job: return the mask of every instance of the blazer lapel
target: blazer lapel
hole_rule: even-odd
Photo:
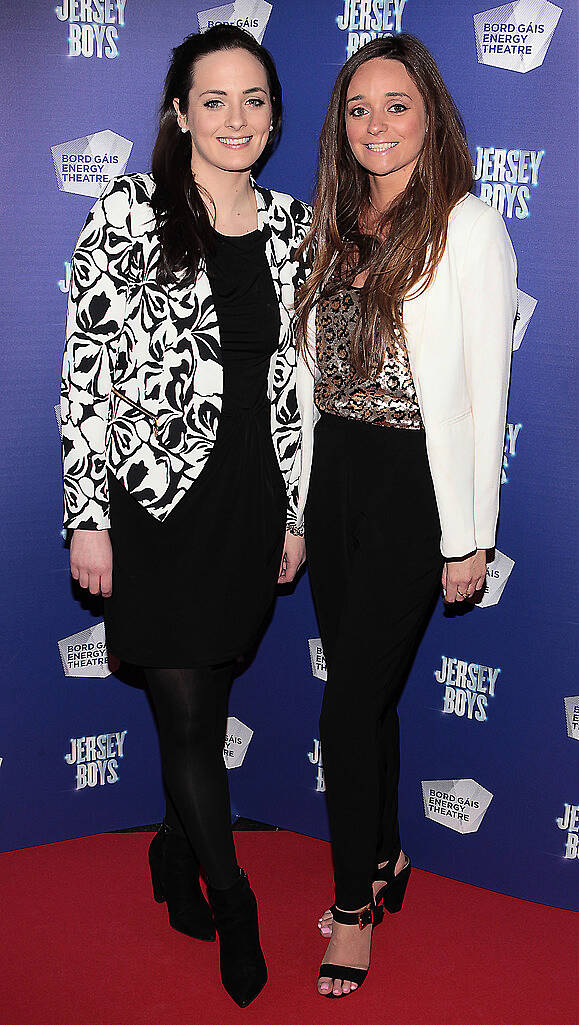
[[[412,362],[416,364],[422,344],[424,331],[428,295],[428,291],[405,299],[403,303],[403,319],[409,354]]]
[[[265,251],[280,311],[280,339],[283,338],[289,324],[289,314],[285,307],[282,289],[280,269],[285,251],[281,252],[282,242],[278,235],[275,222],[275,218],[272,213],[273,201],[270,197],[269,204],[263,191],[258,187],[254,185],[257,205],[258,219],[258,229],[264,233],[266,238]]]

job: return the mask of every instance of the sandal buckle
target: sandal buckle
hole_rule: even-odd
[[[373,923],[374,917],[373,908],[369,907],[359,912],[357,916],[359,929],[362,930],[368,925]]]

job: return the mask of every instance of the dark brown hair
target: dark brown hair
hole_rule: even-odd
[[[363,271],[369,271],[361,293],[361,316],[351,349],[351,362],[356,371],[366,377],[383,363],[385,351],[392,349],[397,334],[404,340],[401,304],[406,295],[426,289],[445,250],[449,212],[472,186],[472,164],[466,142],[464,125],[431,54],[419,40],[407,34],[374,39],[351,56],[338,74],[320,137],[317,184],[315,194],[312,226],[300,249],[308,258],[312,272],[299,291],[296,304],[301,348],[305,350],[307,318],[319,297],[331,297]],[[425,139],[416,166],[404,191],[392,202],[377,225],[376,235],[367,233],[364,226],[369,212],[369,173],[357,162],[347,139],[345,121],[346,95],[354,73],[366,62],[377,57],[401,62],[418,88],[424,104],[426,119]]]
[[[189,93],[193,83],[195,64],[199,58],[223,50],[242,49],[254,56],[265,69],[270,94],[273,127],[266,147],[259,161],[260,166],[270,152],[281,129],[282,109],[282,91],[273,59],[267,50],[257,42],[253,36],[238,27],[225,24],[215,26],[203,33],[191,34],[172,53],[172,58],[166,78],[160,111],[160,125],[152,156],[152,171],[155,187],[151,202],[155,216],[161,249],[158,278],[161,283],[174,281],[177,273],[185,272],[183,281],[195,282],[200,262],[211,245],[211,227],[205,204],[193,177],[191,168],[192,146],[190,133],[181,133],[172,101],[178,97],[180,112],[187,113]]]

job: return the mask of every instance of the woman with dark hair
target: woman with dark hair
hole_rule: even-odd
[[[175,49],[166,81],[151,173],[118,177],[108,184],[89,215],[73,256],[61,403],[64,457],[65,525],[72,530],[71,573],[81,586],[103,596],[107,644],[123,661],[143,666],[159,732],[168,813],[148,852],[155,898],[167,902],[171,926],[195,938],[210,940],[219,934],[222,981],[239,1005],[248,1005],[268,977],[259,942],[256,902],[247,877],[237,864],[232,835],[227,774],[223,757],[228,701],[236,660],[254,646],[273,600],[276,583],[292,581],[304,557],[304,543],[296,524],[300,434],[295,391],[295,350],[290,316],[302,269],[295,252],[309,225],[309,209],[294,198],[256,186],[249,172],[272,147],[281,127],[281,88],[271,56],[251,35],[226,24],[189,37]],[[200,865],[208,882],[209,907],[199,886]]]
[[[320,931],[331,939],[319,973],[318,992],[335,997],[353,992],[364,980],[369,966],[372,925],[401,907],[411,867],[401,848],[398,820],[399,736],[397,702],[441,585],[448,604],[471,598],[485,586],[487,550],[495,544],[513,325],[516,312],[516,263],[501,216],[470,194],[472,167],[461,119],[430,53],[415,37],[400,35],[373,40],[352,56],[338,74],[320,139],[319,170],[312,225],[303,245],[312,266],[297,303],[302,338],[297,390],[303,419],[303,463],[298,519],[301,524],[304,502],[309,571],[327,665],[327,677],[320,727],[334,863],[335,905],[319,919]]]

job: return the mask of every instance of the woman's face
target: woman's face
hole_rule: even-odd
[[[374,58],[361,65],[352,78],[347,91],[345,115],[347,136],[352,152],[360,164],[373,176],[393,176],[388,185],[396,185],[396,195],[404,189],[415,167],[424,142],[426,121],[424,103],[416,85],[401,62],[392,59]]]
[[[210,168],[236,172],[250,169],[264,150],[268,140],[272,118],[272,109],[265,67],[245,49],[237,48],[231,50],[219,51],[199,58],[195,63],[192,87],[189,94],[186,115],[180,113],[178,99],[173,100],[179,126],[190,131],[192,142],[192,165],[195,172]]]

